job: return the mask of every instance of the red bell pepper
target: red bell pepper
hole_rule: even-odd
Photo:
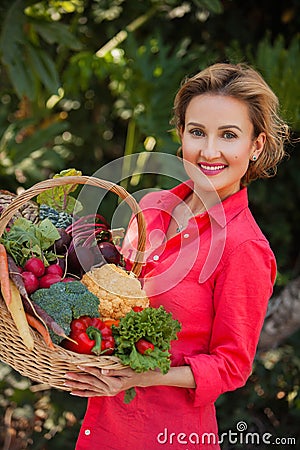
[[[74,319],[71,323],[71,331],[69,337],[76,343],[66,339],[62,341],[61,345],[67,349],[77,353],[88,354],[94,354],[98,355],[103,354],[109,355],[113,354],[115,346],[115,341],[110,327],[105,322],[98,318],[91,318],[87,316],[83,316],[78,319]]]

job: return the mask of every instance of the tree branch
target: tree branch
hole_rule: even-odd
[[[281,342],[295,332],[300,328],[300,277],[299,277],[289,283],[276,298],[270,300],[269,306],[265,321],[260,338],[258,347],[258,351],[264,351],[272,348],[276,348]]]

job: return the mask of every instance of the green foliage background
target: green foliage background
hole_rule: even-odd
[[[150,151],[176,154],[178,142],[169,125],[173,99],[181,80],[211,63],[219,61],[248,62],[260,71],[279,97],[283,115],[289,123],[296,139],[300,134],[300,51],[299,44],[300,0],[277,2],[269,0],[242,2],[238,0],[135,0],[48,0],[2,0],[0,7],[0,81],[0,188],[14,191],[25,188],[65,168],[74,167],[89,175],[98,168],[121,156]],[[218,400],[220,431],[232,429],[238,420],[245,420],[251,429],[270,432],[282,436],[297,435],[299,419],[299,332],[278,348],[257,359],[254,372],[245,388],[223,396]],[[8,439],[7,429],[11,430],[11,443],[2,442],[10,448],[53,449],[73,449],[86,402],[57,391],[43,390],[1,364],[0,370],[0,440]],[[252,184],[249,189],[251,203],[254,214],[271,243],[277,258],[279,274],[276,293],[290,280],[300,275],[299,233],[300,167],[299,144],[295,143],[288,148],[290,158],[280,165],[277,178]],[[149,186],[164,187],[159,177],[144,175],[136,185],[130,177],[123,182],[129,192]],[[106,215],[110,215],[115,204],[108,201]]]

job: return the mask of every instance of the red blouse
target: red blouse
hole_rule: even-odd
[[[255,221],[248,207],[246,187],[203,214],[191,219],[185,230],[168,240],[165,236],[173,207],[191,192],[191,182],[186,182],[169,191],[159,191],[148,194],[141,202],[147,224],[147,244],[145,256],[146,262],[142,274],[142,281],[153,307],[163,305],[183,326],[171,348],[173,366],[190,365],[196,382],[196,389],[191,389],[163,386],[136,389],[137,395],[129,405],[123,404],[123,393],[113,397],[97,397],[89,399],[87,410],[75,450],[157,450],[165,448],[174,450],[219,449],[218,434],[214,403],[221,394],[244,385],[250,374],[256,348],[276,274],[276,262],[268,243]],[[126,258],[130,258],[136,245],[136,226],[133,220],[126,237],[123,253]]]

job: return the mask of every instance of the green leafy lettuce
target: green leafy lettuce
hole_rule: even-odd
[[[113,331],[116,343],[116,354],[124,364],[129,366],[134,370],[138,372],[142,372],[159,368],[163,374],[167,373],[170,367],[170,355],[169,351],[171,341],[177,339],[177,332],[181,330],[181,325],[177,320],[173,319],[171,313],[167,313],[162,305],[158,308],[149,307],[140,312],[130,311],[125,317],[121,319],[118,327],[113,327]],[[154,350],[145,354],[140,354],[135,347],[136,342],[143,337],[154,345]]]
[[[56,186],[44,192],[40,193],[37,197],[37,202],[40,204],[45,204],[59,212],[65,212],[69,214],[80,211],[82,209],[82,205],[72,196],[70,194],[76,190],[78,185],[74,184],[68,184],[61,186]],[[75,169],[66,169],[57,174],[53,176],[54,179],[69,176],[81,176],[82,172]]]
[[[59,232],[49,219],[45,219],[37,224],[35,224],[24,218],[17,218],[10,228],[4,232],[1,241],[6,248],[7,251],[13,258],[18,265],[23,266],[27,260],[32,256],[39,257],[47,266],[47,262],[54,260],[56,256],[50,249],[56,240],[60,238]]]

